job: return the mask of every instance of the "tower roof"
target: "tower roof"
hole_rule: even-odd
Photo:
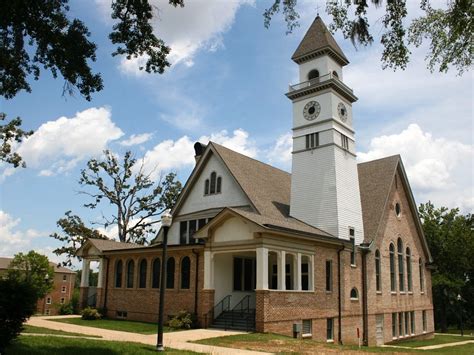
[[[319,15],[318,15],[311,25],[292,57],[292,60],[299,64],[323,54],[330,54],[336,61],[342,65],[347,65],[349,62],[341,49]]]

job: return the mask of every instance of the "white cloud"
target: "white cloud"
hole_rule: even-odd
[[[12,256],[19,252],[24,252],[28,251],[33,240],[45,234],[33,229],[21,230],[18,228],[21,221],[19,218],[16,219],[4,211],[0,210],[0,256]]]
[[[293,141],[291,131],[278,137],[273,147],[271,147],[267,154],[267,158],[270,164],[278,165],[284,168],[289,169],[291,166],[291,160],[292,156],[291,154]]]
[[[40,170],[39,175],[44,176],[49,176],[66,172],[71,170],[82,160],[101,153],[107,146],[109,142],[120,138],[124,134],[121,129],[117,127],[111,118],[111,109],[104,107],[99,108],[91,108],[77,113],[73,118],[62,117],[42,124],[33,135],[24,140],[18,147],[17,151],[23,158],[29,168]],[[3,178],[16,172],[9,168],[5,168],[2,174]]]
[[[133,134],[127,139],[120,142],[119,144],[127,147],[142,144],[148,141],[152,138],[153,134],[151,133],[144,133],[142,134]]]
[[[213,1],[197,0],[185,2],[185,6],[176,8],[162,1],[152,0],[152,5],[155,9],[155,14],[153,22],[155,34],[165,42],[171,49],[168,59],[172,65],[181,63],[188,67],[194,66],[194,57],[200,50],[213,51],[223,47],[223,34],[231,28],[238,10],[242,5],[254,5],[254,0],[239,0]],[[119,67],[122,72],[131,75],[140,76],[144,74],[138,67],[145,65],[146,59],[142,57],[129,60],[122,58]],[[110,18],[110,0],[97,0],[98,7],[104,17]]]
[[[209,136],[203,136],[199,138],[199,141],[206,144],[210,141],[217,143],[235,151],[253,158],[256,158],[258,153],[258,149],[253,141],[249,139],[249,133],[240,128],[233,131],[233,135],[230,137],[226,129],[216,133],[213,133]]]
[[[466,212],[474,209],[473,198],[474,194],[472,177],[474,156],[474,146],[440,137],[433,137],[431,133],[425,132],[416,124],[410,124],[406,129],[397,134],[379,136],[372,139],[367,152],[358,153],[358,160],[367,161],[395,154],[401,155],[412,187],[419,203],[431,200],[440,205],[445,205],[449,207],[459,207]]]

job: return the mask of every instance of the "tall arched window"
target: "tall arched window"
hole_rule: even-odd
[[[160,258],[155,258],[152,265],[152,288],[159,288],[160,286],[160,278],[161,266],[161,262]]]
[[[166,275],[167,273],[166,280],[166,288],[171,289],[175,288],[174,287],[175,269],[175,260],[173,257],[169,257],[167,261],[167,266]]]
[[[126,283],[127,288],[133,288],[134,284],[134,262],[133,260],[129,260],[127,264],[127,285]]]
[[[423,292],[424,292],[424,277],[423,262],[421,258],[419,260],[419,268],[420,286],[420,291]]]
[[[381,265],[380,254],[379,250],[376,250],[375,253],[375,267],[376,285],[376,291],[381,291]]]
[[[216,193],[221,193],[222,178],[220,176],[217,178],[217,182]]]
[[[350,296],[351,300],[357,300],[358,298],[358,292],[356,288],[352,288],[350,292]]]
[[[311,70],[308,74],[308,80],[313,80],[318,78],[319,76],[319,71],[315,69]]]
[[[409,247],[407,247],[406,250],[406,255],[407,273],[407,288],[410,293],[412,290],[412,275],[411,256],[411,252]]]
[[[115,287],[119,288],[122,287],[122,282],[123,268],[123,264],[122,260],[120,260],[116,263],[115,276]]]
[[[205,189],[204,194],[207,195],[209,194],[210,184],[210,183],[209,179],[206,179],[205,182]]]
[[[146,288],[147,272],[147,263],[146,259],[142,259],[139,265],[139,288]]]
[[[186,256],[182,259],[181,264],[181,289],[189,289],[190,287],[190,275],[191,267],[190,258]]]
[[[215,172],[212,172],[210,176],[210,194],[212,194],[216,193],[216,179],[217,177]]]
[[[394,243],[391,243],[389,248],[390,256],[390,275],[391,287],[391,291],[394,292],[396,291],[396,281],[395,262],[395,248],[393,244]]]
[[[398,263],[399,283],[399,291],[401,292],[405,291],[404,284],[404,268],[403,247],[403,243],[401,239],[402,238],[398,238],[397,244],[398,258]]]

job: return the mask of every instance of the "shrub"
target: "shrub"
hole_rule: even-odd
[[[62,315],[69,315],[73,314],[73,307],[72,303],[68,302],[70,303],[60,305],[59,310],[59,314]]]
[[[193,326],[195,322],[194,318],[192,314],[186,311],[179,311],[178,314],[169,321],[168,326],[173,329],[191,329]]]
[[[30,285],[28,282],[16,279],[10,279],[0,279],[0,354],[4,353],[6,347],[19,335],[22,330],[22,324],[36,311],[37,291],[34,286]]]
[[[101,319],[102,315],[99,313],[97,309],[89,307],[84,308],[81,313],[83,321],[84,320],[96,320]]]
[[[79,289],[75,288],[73,291],[72,297],[70,302],[73,309],[73,314],[80,314],[80,303],[79,305],[80,297],[80,293]]]

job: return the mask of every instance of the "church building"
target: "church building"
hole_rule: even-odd
[[[432,260],[417,212],[417,208],[402,161],[399,155],[357,164],[352,106],[358,99],[344,81],[344,67],[350,63],[318,15],[291,58],[299,68],[299,83],[291,86],[286,94],[293,107],[293,141],[291,174],[212,142],[195,144],[196,164],[172,212],[173,221],[169,230],[165,306],[166,318],[185,310],[196,315],[199,326],[252,330],[347,344],[362,342],[366,345],[379,345],[408,338],[433,336],[434,330],[430,267]],[[92,303],[105,310],[107,317],[157,322],[162,246],[161,232],[149,246],[89,239],[77,253],[83,260],[81,291],[83,306]],[[88,275],[90,261],[100,261],[98,286],[89,288]]]

